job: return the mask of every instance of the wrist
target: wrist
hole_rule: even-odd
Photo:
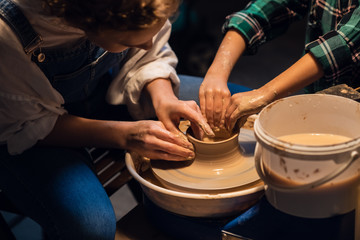
[[[171,100],[173,99],[177,100],[178,99],[175,94],[172,87],[171,81],[167,79],[157,79],[147,84],[146,87],[147,91],[151,97],[152,103],[155,109],[162,104],[162,102]]]
[[[279,97],[279,95],[276,89],[270,86],[265,85],[260,88],[255,90],[257,93],[257,104],[260,109],[261,109],[270,103],[278,99]]]
[[[109,135],[110,136],[109,141],[110,141],[109,145],[114,148],[118,148],[127,150],[129,145],[129,140],[131,137],[135,132],[137,128],[136,123],[137,125],[137,121],[134,122],[130,121],[112,121],[113,124],[109,124],[111,125],[109,129],[110,130]]]
[[[227,83],[227,82],[230,75],[230,71],[232,70],[226,70],[222,68],[215,65],[211,65],[208,70],[204,79],[204,81],[208,80],[216,79],[217,82],[222,82]]]

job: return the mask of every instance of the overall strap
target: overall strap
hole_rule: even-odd
[[[12,29],[19,39],[23,47],[26,54],[30,54],[37,48],[42,44],[42,38],[33,28],[27,19],[19,8],[19,7],[10,0],[0,0],[0,18],[4,20]]]

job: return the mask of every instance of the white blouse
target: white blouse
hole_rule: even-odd
[[[0,19],[0,144],[6,144],[10,154],[19,154],[36,144],[37,141],[47,136],[53,128],[58,117],[67,111],[60,106],[64,103],[63,97],[52,86],[47,78],[35,63],[31,61],[31,56],[24,53],[22,45],[10,27]],[[167,42],[170,36],[171,25],[168,21],[153,39],[154,43],[153,48],[147,51],[140,49],[129,49],[125,63],[120,72],[113,81],[108,89],[107,100],[110,104],[126,104],[132,116],[136,119],[143,119],[155,116],[150,99],[140,98],[142,90],[145,84],[157,78],[166,78],[171,79],[175,94],[178,94],[180,82],[175,70],[177,59]],[[34,28],[42,37],[44,41],[42,47],[56,47],[73,46],[86,37],[83,31],[66,25],[58,18],[46,15],[41,8],[41,0],[13,0],[21,9]]]

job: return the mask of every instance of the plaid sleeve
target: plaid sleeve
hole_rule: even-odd
[[[316,40],[306,45],[305,50],[307,52],[311,52],[318,61],[322,66],[324,71],[325,79],[330,79],[337,80],[342,73],[342,71],[346,68],[352,64],[351,59],[351,53],[349,48],[346,42],[342,36],[338,32],[334,31],[330,31]]]
[[[337,26],[336,29],[327,33],[306,45],[305,50],[307,52],[311,52],[323,67],[325,76],[325,79],[332,80],[336,82],[344,75],[353,69],[360,67],[360,9],[358,8],[343,17]]]
[[[223,32],[225,32],[229,29],[235,29],[241,33],[245,38],[247,42],[247,53],[252,54],[256,53],[258,47],[262,44],[280,35],[286,31],[288,27],[294,20],[301,19],[307,13],[307,6],[306,1],[264,0],[250,2],[244,10],[237,12],[227,17],[223,27]]]

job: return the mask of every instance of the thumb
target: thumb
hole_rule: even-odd
[[[179,121],[176,125],[173,121],[169,120],[171,121],[164,121],[163,123],[166,129],[176,136],[183,144],[182,145],[187,148],[191,150],[194,150],[193,146],[188,140],[185,134],[178,128],[179,124]]]

